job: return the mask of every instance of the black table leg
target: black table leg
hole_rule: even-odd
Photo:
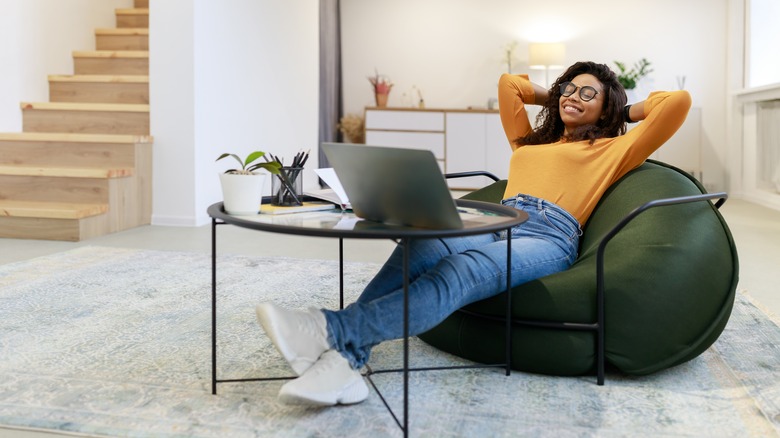
[[[343,238],[339,237],[339,271],[340,275],[339,276],[340,280],[339,284],[340,288],[339,287],[340,295],[339,293],[340,300],[339,309],[344,309],[344,268],[343,245]]]
[[[216,266],[216,230],[217,222],[215,218],[212,218],[212,261],[211,259],[212,266],[212,394],[217,394],[217,358],[216,335]]]
[[[507,263],[506,286],[506,298],[507,302],[506,307],[506,353],[506,376],[509,376],[511,372],[511,266],[512,268],[511,259],[512,256],[511,251],[511,227],[507,231]]]
[[[403,428],[404,437],[408,437],[409,427],[408,391],[409,379],[409,298],[409,246],[409,238],[404,238],[402,242],[403,246],[403,280],[404,302],[404,371],[403,375],[404,385]]]

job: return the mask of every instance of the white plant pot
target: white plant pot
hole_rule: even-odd
[[[266,175],[264,173],[249,175],[231,174],[219,173],[222,188],[224,208],[228,214],[241,215],[253,215],[259,212],[262,201],[262,195]]]

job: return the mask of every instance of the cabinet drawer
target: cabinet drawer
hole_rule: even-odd
[[[366,130],[366,144],[373,146],[384,146],[417,149],[431,150],[438,160],[444,160],[444,144],[445,142],[444,133],[384,131],[374,131]]]
[[[396,111],[366,110],[365,119],[365,129],[380,129],[410,131],[444,131],[444,113],[435,111]]]

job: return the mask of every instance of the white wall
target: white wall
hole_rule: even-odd
[[[213,161],[224,151],[246,156],[250,151],[261,150],[286,158],[287,164],[299,150],[313,149],[304,179],[304,187],[315,187],[316,179],[311,169],[317,168],[316,152],[318,129],[318,2],[314,0],[298,0],[291,2],[244,0],[217,2],[206,0],[150,1],[150,72],[151,130],[154,137],[154,192],[153,223],[164,225],[199,225],[207,222],[206,207],[221,200],[218,176],[230,163]],[[265,192],[270,194],[270,179],[266,179]]]
[[[197,180],[195,149],[194,22],[194,4],[188,0],[168,0],[164,1],[150,1],[150,131],[154,138],[153,153],[153,213],[152,222],[173,225],[196,225],[198,215],[196,202]]]
[[[514,73],[530,73],[533,81],[544,82],[544,72],[527,69],[527,46],[530,41],[565,42],[567,65],[583,59],[605,63],[613,67],[615,59],[631,64],[644,56],[650,60],[655,71],[637,89],[645,95],[653,89],[677,89],[676,76],[686,75],[685,88],[691,92],[694,106],[702,107],[704,183],[714,188],[725,188],[726,120],[726,60],[727,0],[659,0],[640,2],[617,0],[521,2],[514,0],[341,0],[345,112],[362,114],[363,107],[373,105],[373,94],[367,78],[377,70],[391,78],[395,85],[390,95],[389,106],[401,106],[403,93],[415,86],[421,89],[427,108],[463,108],[469,106],[485,106],[488,98],[495,96],[498,76],[507,70],[503,59],[503,48],[511,41],[518,41]],[[551,78],[558,75],[562,71],[552,71]]]
[[[727,116],[727,132],[726,161],[727,186],[732,195],[736,194],[742,196],[744,192],[743,177],[743,169],[742,124],[743,120],[742,105],[737,102],[736,92],[744,88],[744,74],[745,66],[743,62],[745,55],[745,0],[727,0],[728,13],[727,54],[727,87],[728,91],[726,108]]]
[[[0,0],[0,58],[4,67],[0,71],[0,132],[19,132],[22,128],[20,101],[33,102],[48,101],[48,75],[73,73],[72,51],[95,50],[94,28],[115,28],[115,9],[129,7],[133,0]]]

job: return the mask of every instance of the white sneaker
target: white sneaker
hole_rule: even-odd
[[[258,320],[275,346],[292,368],[295,373],[299,376],[312,366],[329,347],[327,340],[327,333],[325,316],[321,311],[314,309],[306,311],[284,309],[269,303],[262,303],[255,308]]]
[[[361,374],[350,366],[348,361],[337,350],[328,350],[321,356],[319,360],[300,377],[284,384],[280,389],[279,398],[283,403],[292,404],[303,404],[317,406],[330,406],[338,404],[352,404],[364,401],[368,396],[369,390]]]

